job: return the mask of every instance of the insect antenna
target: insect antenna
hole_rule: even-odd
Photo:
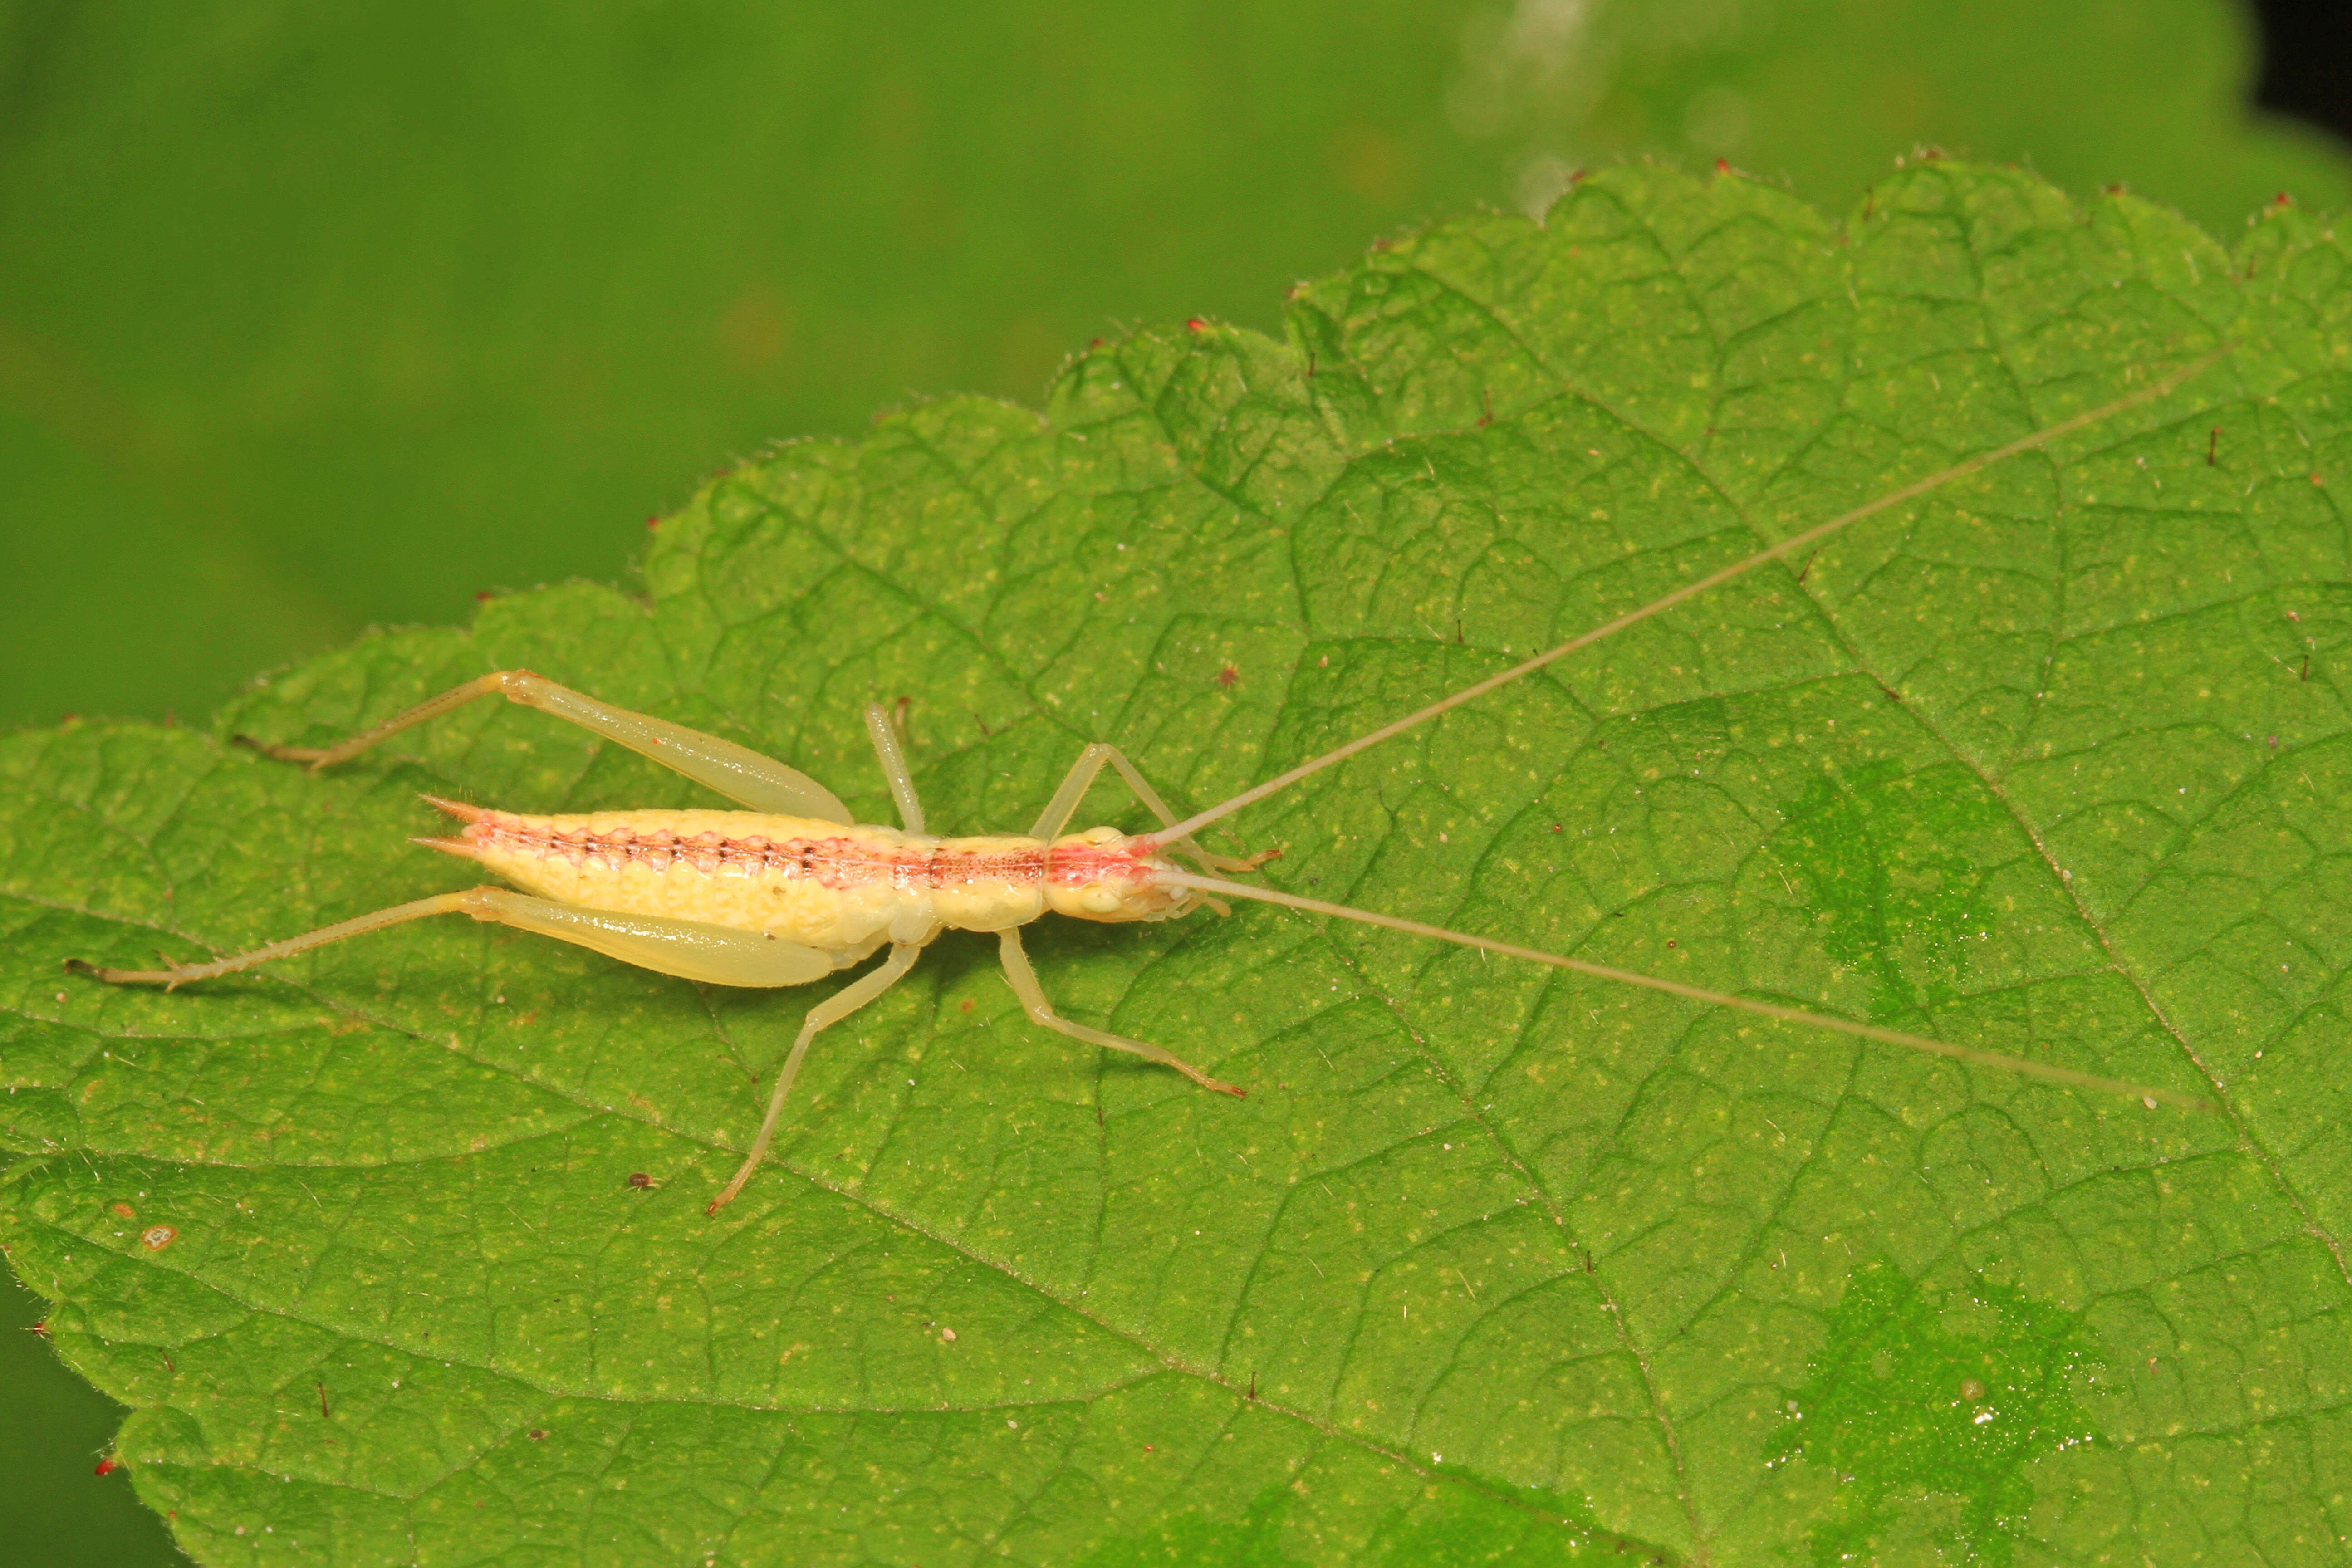
[[[1319,900],[1188,873],[1165,870],[1155,873],[1154,881],[1206,894],[1254,900],[1427,938],[1791,1023],[1823,1029],[2049,1081],[2134,1098],[2151,1109],[2159,1101],[2194,1111],[2218,1112],[2212,1102],[2183,1091],[2133,1083],[1727,993]]]
[[[1969,458],[1900,488],[1675,589],[1661,597],[1263,782],[1154,834],[1151,839],[1163,844],[1176,841],[1339,763],[1776,559],[1783,558],[1829,537],[1854,522],[1922,496],[1951,482],[2164,395],[2225,356],[2231,350],[2225,345],[2165,374],[2147,387]]]
[[[1159,844],[1172,844],[1285,788],[1778,558],[1790,556],[1867,517],[1914,500],[1953,481],[2165,395],[2231,353],[2226,343],[2131,394],[1972,457],[1848,510],[1675,589],[1657,599],[1321,754],[1150,836]],[[1415,921],[1213,877],[1171,870],[1156,871],[1154,880],[1201,895],[1253,900],[1363,923],[1766,1016],[2054,1082],[2126,1096],[2153,1107],[2159,1102],[2206,1112],[2219,1110],[2210,1101],[2181,1091],[2131,1083],[1696,986]]]

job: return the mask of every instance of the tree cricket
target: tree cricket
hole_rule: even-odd
[[[1854,522],[2164,395],[2214,361],[2208,355],[2128,395],[1978,455],[1793,535],[1182,819],[1113,744],[1087,744],[1026,836],[932,837],[895,727],[879,703],[865,709],[866,724],[901,820],[898,827],[856,825],[835,794],[798,771],[731,742],[608,705],[525,670],[499,670],[465,683],[328,749],[261,746],[268,754],[320,770],[345,762],[403,731],[493,693],[541,710],[636,752],[734,801],[744,810],[643,809],[563,816],[518,815],[425,796],[463,826],[454,836],[415,841],[478,863],[525,892],[490,883],[393,906],[226,958],[146,972],[67,965],[107,982],[177,984],[231,973],[407,921],[455,912],[569,942],[643,968],[720,986],[776,987],[810,984],[889,949],[883,962],[809,1010],[779,1072],[761,1121],[739,1169],[706,1209],[712,1215],[741,1192],[772,1142],[795,1076],[815,1036],[890,989],[947,929],[996,933],[1004,976],[1032,1022],[1084,1042],[1147,1058],[1222,1094],[1244,1094],[1158,1045],[1077,1024],[1055,1013],[1024,950],[1020,929],[1048,912],[1103,922],[1161,921],[1244,899],[1360,922],[2033,1078],[2198,1110],[2213,1109],[2200,1099],[1632,972],[1234,880],[1277,852],[1234,858],[1203,848],[1199,831],[1307,777],[1760,566],[1818,543]],[[1138,837],[1107,827],[1066,832],[1076,807],[1108,765],[1161,825]]]

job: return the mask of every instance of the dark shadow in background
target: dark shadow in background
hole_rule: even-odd
[[[2252,0],[2262,37],[2262,66],[2253,98],[2260,107],[2294,117],[2352,142],[2352,0]]]

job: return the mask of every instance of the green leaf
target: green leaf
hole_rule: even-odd
[[[197,731],[91,723],[1,742],[7,1247],[70,1363],[132,1408],[119,1451],[204,1562],[1542,1561],[1622,1550],[1680,1563],[1969,1556],[1998,1562],[2342,1558],[2328,1500],[2352,1480],[2339,984],[2352,760],[2344,737],[2346,247],[2297,208],[2270,209],[2234,251],[2129,196],[2077,206],[2028,175],[1931,162],[1875,188],[1842,226],[1745,180],[1628,169],[1582,184],[1549,216],[1443,226],[1294,295],[1283,343],[1214,325],[1141,331],[1076,361],[1037,416],[975,399],[918,406],[854,444],[796,444],[719,478],[653,536],[642,598],[579,584],[492,602],[470,629],[380,636],[300,668]],[[419,924],[169,995],[58,978],[57,962],[225,952],[463,881],[415,848],[424,788],[537,810],[688,802],[691,787],[531,713],[471,709],[322,777],[226,745],[337,736],[483,669],[519,665],[790,758],[874,820],[888,809],[856,710],[905,695],[919,785],[944,830],[1023,828],[1084,741],[1113,739],[1188,810],[1898,484],[2119,396],[2227,343],[2230,356],[2169,396],[1885,513],[1305,784],[1233,821],[1276,886],[2221,1100],[2220,1117],[2143,1107],[1263,908],[1142,928],[1038,927],[1033,951],[1059,1009],[1162,1044],[1253,1091],[1238,1103],[1028,1026],[980,941],[950,934],[897,990],[819,1040],[771,1163],[734,1206],[706,1221],[808,994],[709,992],[469,921]],[[1089,814],[1140,821],[1108,786]]]

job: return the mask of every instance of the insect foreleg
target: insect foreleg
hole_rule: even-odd
[[[1080,804],[1106,764],[1113,766],[1139,800],[1152,812],[1163,827],[1175,826],[1177,819],[1160,795],[1116,746],[1097,742],[1086,746],[1033,828],[1031,837],[1048,840],[1064,833]],[[1252,870],[1273,856],[1271,851],[1246,859],[1208,852],[1188,837],[1171,841],[1173,847],[1211,869],[1231,872]]]
[[[925,816],[905,756],[885,707],[878,703],[868,703],[864,711],[865,721],[907,833],[917,835],[925,834]]]
[[[1000,931],[1000,952],[1007,980],[1033,1022],[1092,1045],[1130,1052],[1175,1068],[1203,1088],[1242,1098],[1246,1096],[1242,1088],[1213,1079],[1157,1045],[1102,1031],[1062,1018],[1054,1013],[1022,945],[1018,927]]]
[[[253,744],[271,757],[307,763],[314,772],[350,759],[403,731],[452,710],[480,697],[496,694],[558,717],[638,752],[754,810],[848,825],[854,819],[836,796],[807,775],[740,744],[662,720],[609,705],[527,670],[494,671],[445,692],[334,746],[321,749]]]
[[[894,944],[886,962],[810,1010],[781,1069],[764,1117],[748,1153],[733,1177],[707,1207],[706,1215],[714,1215],[740,1191],[758,1167],[772,1139],[791,1087],[814,1035],[883,994],[911,968],[923,948],[921,943]]]

